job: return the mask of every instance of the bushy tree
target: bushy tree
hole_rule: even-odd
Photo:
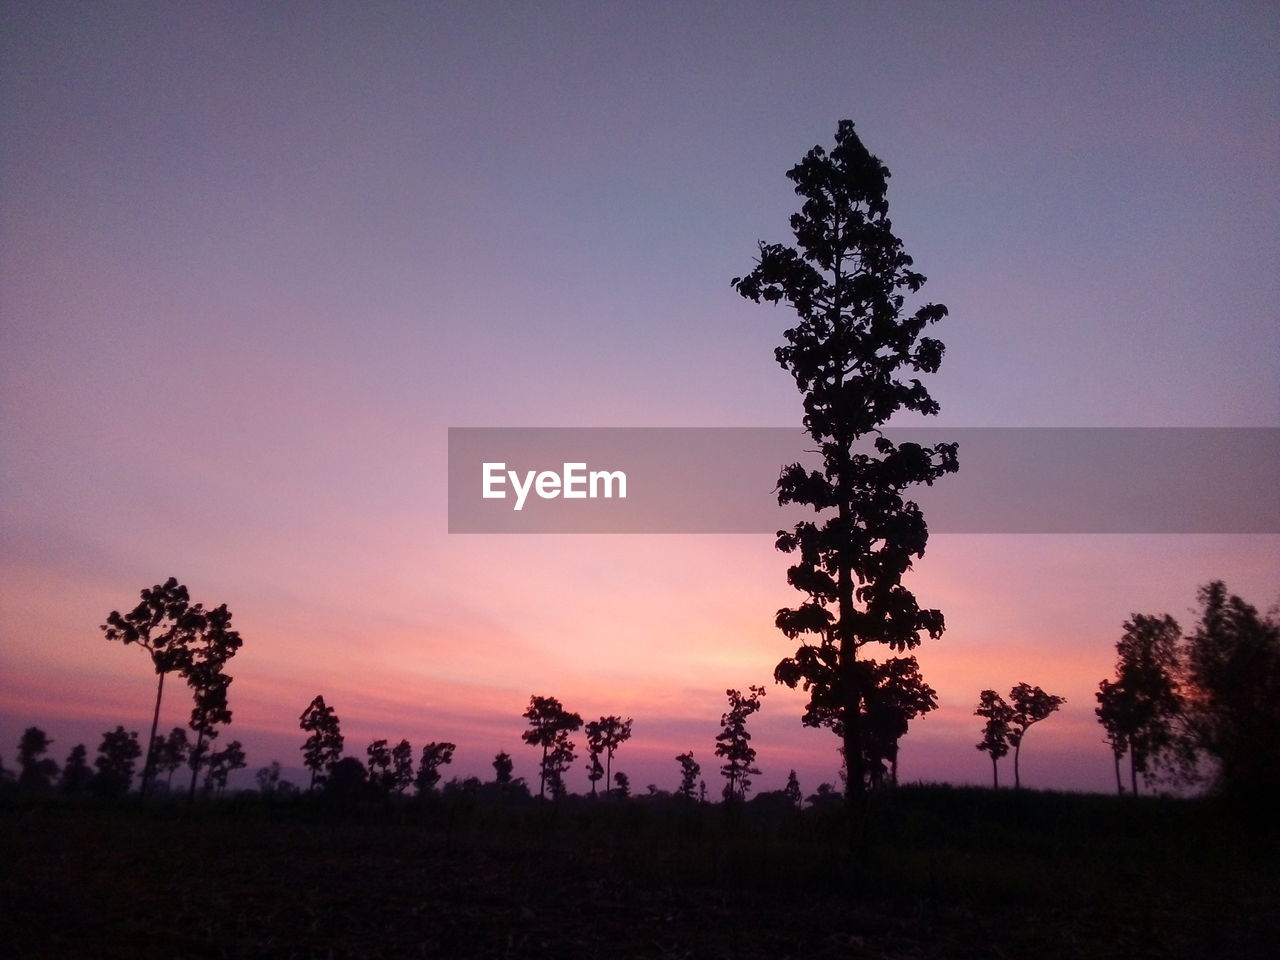
[[[23,789],[35,792],[42,792],[50,790],[58,773],[58,765],[53,759],[44,756],[52,742],[41,728],[32,726],[25,730],[18,744],[18,754],[19,768],[17,783]]]
[[[190,728],[196,732],[196,740],[189,750],[187,762],[192,772],[188,795],[194,797],[199,772],[206,765],[212,750],[212,743],[219,735],[219,727],[230,723],[232,718],[227,695],[232,678],[221,672],[221,665],[215,662],[197,662],[187,668],[188,676],[195,692],[194,703],[189,724]]]
[[[303,743],[304,764],[311,772],[309,789],[314,790],[317,780],[321,781],[341,758],[344,744],[339,718],[333,708],[327,705],[321,695],[317,695],[300,716],[300,728],[311,735]]]
[[[539,797],[544,799],[548,785],[557,799],[565,792],[563,774],[575,759],[574,746],[569,734],[581,728],[583,724],[580,714],[567,712],[556,698],[532,696],[529,707],[522,716],[530,722],[530,728],[521,735],[525,743],[541,748]]]
[[[615,786],[613,790],[615,796],[621,799],[627,799],[630,795],[629,777],[624,772],[619,772],[613,775],[613,779]]]
[[[424,796],[434,791],[441,778],[440,767],[451,763],[457,745],[449,742],[430,742],[423,747],[416,783],[417,794]]]
[[[1252,798],[1275,797],[1280,791],[1280,616],[1261,616],[1256,608],[1228,592],[1223,581],[1214,581],[1199,589],[1201,613],[1194,633],[1187,639],[1183,672],[1186,695],[1187,734],[1192,752],[1211,764],[1214,786],[1224,793]]]
[[[1116,681],[1101,681],[1096,696],[1098,703],[1095,713],[1106,731],[1116,764],[1117,784],[1119,790],[1119,759],[1126,751],[1129,755],[1131,791],[1138,793],[1138,773],[1149,785],[1171,763],[1178,750],[1179,734],[1182,724],[1182,701],[1177,680],[1180,627],[1172,617],[1135,614],[1123,624],[1124,633],[1117,644]]]
[[[722,730],[716,737],[714,753],[725,761],[720,770],[726,781],[723,795],[726,802],[745,799],[751,783],[750,776],[760,775],[760,770],[754,767],[756,752],[750,743],[752,737],[746,728],[748,717],[759,710],[766,691],[762,686],[749,686],[747,696],[735,689],[726,690],[730,708],[721,717]]]
[[[787,580],[806,597],[798,607],[779,610],[775,624],[789,639],[803,641],[794,655],[777,664],[775,680],[809,692],[805,724],[838,726],[851,770],[847,780],[847,801],[855,822],[861,820],[865,779],[862,729],[863,703],[874,684],[874,663],[860,653],[870,643],[901,652],[944,631],[941,612],[920,607],[901,579],[927,545],[927,528],[919,507],[903,495],[907,486],[931,482],[957,468],[956,444],[894,444],[879,429],[898,410],[935,415],[939,408],[917,375],[937,371],[943,356],[943,343],[920,334],[948,313],[944,306],[930,303],[906,313],[906,294],[917,294],[925,281],[891,229],[886,195],[889,170],[861,144],[851,121],[842,120],[830,153],[817,145],[787,175],[804,205],[790,220],[796,247],[760,243],[757,266],[732,284],[741,295],[756,302],[787,303],[798,317],[775,354],[804,396],[804,427],[821,451],[823,468],[812,472],[797,462],[783,468],[777,487],[780,504],[801,503],[827,515],[826,520],[804,521],[777,535],[777,549],[797,556]],[[875,440],[866,450],[857,445],[868,436]]]
[[[100,796],[114,798],[126,795],[132,784],[136,762],[142,753],[136,732],[126,732],[122,725],[105,733],[95,761],[95,773],[91,783],[91,790]]]
[[[513,759],[510,754],[503,750],[496,754],[492,764],[495,771],[495,784],[506,785],[511,783],[514,767]]]
[[[922,679],[915,656],[894,658],[875,665],[872,675],[872,684],[864,698],[862,734],[864,765],[871,786],[881,786],[887,774],[889,783],[896,785],[900,739],[907,734],[911,721],[937,707],[937,693]]]
[[[281,781],[282,769],[279,761],[272,761],[269,765],[259,769],[254,776],[261,794],[265,797],[274,797],[278,791]]]
[[[87,762],[87,750],[84,744],[77,744],[70,752],[63,767],[59,784],[59,788],[62,792],[75,795],[83,794],[91,785],[93,773]]]
[[[392,764],[390,786],[397,794],[403,794],[414,781],[414,775],[412,759],[412,747],[407,739],[402,739],[392,750],[391,756]]]

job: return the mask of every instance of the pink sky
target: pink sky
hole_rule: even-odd
[[[425,13],[414,8],[5,5],[0,33],[0,455],[0,751],[10,767],[22,728],[37,723],[55,739],[54,757],[118,724],[146,732],[154,680],[142,653],[106,643],[97,626],[149,584],[177,575],[200,601],[228,604],[246,643],[232,665],[231,706],[252,770],[274,759],[299,766],[297,716],[317,692],[337,709],[354,755],[374,738],[457,741],[456,774],[483,774],[501,748],[532,778],[534,754],[518,740],[529,695],[553,695],[584,716],[634,715],[635,735],[614,764],[637,784],[675,785],[675,754],[691,748],[717,790],[711,749],[727,687],[769,683],[764,709],[752,721],[766,790],[796,768],[807,791],[836,775],[834,738],[799,726],[803,698],[768,682],[790,645],[771,625],[775,609],[794,600],[768,536],[451,536],[446,533],[445,446],[448,426],[796,426],[801,399],[771,356],[790,315],[740,301],[727,281],[749,269],[756,239],[783,240],[794,198],[782,173],[847,115],[894,173],[889,197],[896,228],[951,317],[936,329],[949,352],[931,387],[950,426],[1280,426],[1276,164],[1280,150],[1275,5],[1241,4],[1209,17],[1202,6],[1069,12],[1010,4],[973,9],[911,3],[861,8],[553,5],[536,13],[480,4]],[[1189,627],[1196,586],[1215,578],[1264,609],[1280,598],[1280,537],[1168,536],[935,536],[912,581],[922,602],[944,609],[949,632],[918,655],[943,704],[904,740],[903,777],[983,783],[989,772],[972,712],[980,689],[1032,681],[1069,700],[1029,736],[1022,770],[1029,785],[1108,790],[1109,758],[1092,715],[1092,690],[1110,671],[1121,622],[1133,612],[1171,613]],[[180,724],[188,711],[175,684],[163,723]]]

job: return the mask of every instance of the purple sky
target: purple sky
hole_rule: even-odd
[[[954,426],[1280,426],[1278,25],[1275,4],[540,4],[5,4],[0,12],[0,452],[0,750],[9,765],[22,727],[37,722],[55,738],[55,755],[117,723],[145,731],[152,678],[140,653],[105,643],[97,624],[172,573],[206,603],[228,602],[247,643],[233,664],[232,708],[252,765],[298,762],[296,717],[318,691],[339,710],[355,754],[373,737],[457,740],[457,773],[481,773],[502,747],[533,775],[518,716],[532,693],[555,695],[585,714],[633,712],[637,737],[619,756],[634,783],[675,783],[674,753],[692,747],[707,772],[725,687],[765,682],[789,644],[771,626],[773,610],[792,599],[769,537],[451,537],[446,534],[445,450],[447,426],[785,426],[799,423],[801,398],[771,355],[791,315],[740,300],[728,280],[749,270],[756,240],[787,240],[786,218],[797,202],[783,173],[846,116],[893,172],[889,198],[896,229],[951,317],[936,329],[948,355],[931,388]],[[1030,784],[1106,788],[1109,772],[1090,698],[1129,612],[1170,612],[1188,624],[1196,586],[1214,577],[1262,608],[1279,599],[1280,537],[935,537],[913,584],[948,615],[948,635],[920,658],[944,705],[904,741],[905,776],[980,781],[988,774],[971,711],[979,689],[1027,680],[1069,697],[1023,766]],[[766,789],[797,767],[807,788],[834,775],[834,738],[799,728],[800,698],[772,685],[756,733]],[[175,693],[163,720],[180,724],[188,710]]]

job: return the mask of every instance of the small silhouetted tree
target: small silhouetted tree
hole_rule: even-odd
[[[402,795],[414,781],[414,775],[412,757],[412,747],[407,739],[402,739],[392,750],[391,756],[392,762],[391,778],[390,783],[395,792]]]
[[[303,745],[304,764],[311,772],[309,789],[314,790],[318,778],[323,779],[342,756],[344,739],[340,731],[340,721],[333,708],[328,706],[321,695],[317,695],[300,716],[300,728],[310,734]]]
[[[261,794],[266,797],[271,797],[276,794],[281,780],[282,769],[279,761],[272,761],[269,765],[259,769],[254,776]]]
[[[1011,690],[1010,697],[1013,715],[1007,737],[1014,750],[1015,789],[1020,788],[1019,763],[1020,749],[1026,733],[1031,726],[1045,719],[1058,709],[1065,701],[1064,697],[1048,694],[1037,686],[1033,687],[1026,683],[1020,683]]]
[[[690,800],[694,799],[698,780],[701,770],[700,766],[693,758],[692,750],[683,754],[677,755],[675,759],[681,765],[681,778],[680,785],[677,791],[678,795]]]
[[[42,792],[50,790],[59,771],[57,763],[50,758],[44,756],[53,741],[49,739],[42,729],[32,726],[25,730],[18,744],[18,755],[19,769],[17,783],[23,789],[35,792]]]
[[[504,786],[511,783],[514,766],[512,757],[504,750],[496,754],[492,764],[495,771],[495,783]]]
[[[766,692],[762,686],[750,686],[746,696],[734,689],[725,690],[730,705],[728,711],[721,717],[722,731],[716,736],[715,755],[724,760],[721,771],[726,780],[723,796],[726,801],[745,800],[751,781],[749,776],[760,775],[760,770],[754,767],[756,751],[750,744],[751,736],[746,727],[749,716],[760,709],[760,702]]]
[[[244,768],[247,764],[246,756],[240,741],[233,740],[227,744],[225,748],[210,753],[208,760],[204,787],[206,791],[213,791],[220,795],[225,790],[229,774],[235,770]]]
[[[1124,793],[1120,767],[1121,761],[1128,749],[1128,731],[1132,726],[1131,715],[1132,711],[1128,693],[1119,683],[1104,679],[1099,684],[1099,691],[1094,695],[1099,704],[1095,709],[1095,714],[1106,733],[1105,741],[1112,751],[1115,777],[1118,796]]]
[[[981,692],[979,706],[975,711],[975,715],[986,719],[982,739],[975,747],[989,754],[993,767],[993,787],[998,789],[998,761],[1008,754],[1010,747],[1010,734],[1015,712],[996,691],[988,689]]]
[[[568,734],[581,728],[583,724],[580,714],[567,712],[556,698],[532,696],[529,707],[522,716],[530,722],[530,728],[521,735],[525,743],[541,748],[539,797],[544,799],[548,785],[552,787],[554,797],[564,793],[563,774],[575,757],[573,743]]]
[[[114,798],[126,795],[132,784],[136,763],[142,752],[136,732],[126,732],[122,725],[113,730],[105,733],[95,761],[95,773],[91,783],[91,790],[100,796]]]
[[[384,793],[389,792],[391,784],[391,755],[387,739],[380,739],[371,743],[367,749],[367,756],[368,782],[377,789]]]
[[[799,809],[802,805],[803,795],[798,780],[795,769],[790,771],[785,787],[782,792],[787,799]]]
[[[937,707],[937,693],[922,679],[915,656],[901,658],[892,658],[875,666],[871,673],[872,685],[864,696],[863,721],[864,767],[868,773],[870,786],[880,787],[887,773],[890,784],[896,785],[900,739],[908,732],[910,722]]]
[[[630,717],[625,720],[617,716],[607,716],[586,724],[584,728],[590,757],[587,767],[592,787],[592,795],[595,796],[596,782],[602,777],[608,782],[611,772],[611,762],[616,749],[631,737],[633,721]],[[606,758],[602,768],[599,762],[601,754]]]
[[[166,772],[166,785],[171,787],[172,778],[177,769],[188,762],[192,746],[187,735],[186,729],[182,727],[173,727],[165,739],[158,738],[153,751],[153,764],[154,772]]]
[[[423,747],[416,782],[417,795],[424,796],[433,792],[441,777],[440,767],[451,763],[457,745],[449,742],[430,742]]]
[[[77,744],[70,752],[64,764],[58,786],[62,792],[75,795],[83,793],[89,788],[92,778],[92,772],[87,762],[87,750],[84,744]]]
[[[627,799],[630,795],[629,778],[624,772],[619,772],[613,775],[613,780],[615,784],[614,791],[614,795],[620,799]]]
[[[1256,608],[1228,592],[1223,581],[1214,581],[1199,589],[1200,618],[1192,635],[1186,639],[1183,670],[1188,752],[1212,763],[1215,788],[1230,795],[1261,799],[1280,795],[1280,614],[1261,616]]]
[[[910,484],[929,483],[957,469],[957,445],[895,444],[879,430],[899,409],[933,415],[940,409],[917,375],[936,372],[944,355],[943,343],[920,334],[947,314],[946,306],[928,303],[907,314],[905,294],[917,294],[925,281],[891,229],[886,196],[889,171],[860,141],[850,120],[841,120],[830,153],[817,145],[787,175],[804,205],[790,220],[796,247],[760,243],[757,267],[732,283],[739,294],[756,302],[787,303],[798,316],[775,355],[804,396],[804,428],[822,452],[822,470],[810,471],[797,462],[783,468],[777,486],[779,504],[799,503],[829,514],[824,521],[805,520],[777,535],[776,548],[797,557],[787,581],[806,597],[798,607],[778,610],[776,626],[800,647],[775,667],[775,680],[810,693],[804,724],[837,726],[851,770],[846,787],[853,845],[865,843],[865,779],[862,726],[863,701],[873,684],[863,647],[878,643],[900,652],[944,631],[941,611],[921,608],[901,579],[926,547],[928,531],[921,510],[902,493]],[[873,438],[872,452],[855,448],[861,438]]]

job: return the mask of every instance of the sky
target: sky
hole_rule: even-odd
[[[245,644],[230,666],[231,737],[244,742],[252,770],[278,759],[302,783],[298,716],[317,693],[336,709],[353,756],[374,739],[457,742],[452,774],[488,776],[497,750],[514,755],[517,775],[536,779],[535,752],[519,740],[530,695],[555,696],[585,717],[634,716],[635,734],[613,762],[638,787],[678,783],[677,753],[692,750],[717,793],[713,743],[728,688],[769,687],[752,727],[763,789],[778,789],[794,767],[806,792],[837,775],[836,738],[799,725],[804,696],[771,684],[772,668],[793,646],[772,627],[774,611],[797,600],[769,535],[452,535],[447,532],[446,448],[448,427],[798,426],[802,399],[772,356],[791,315],[738,298],[728,281],[751,270],[757,241],[785,241],[797,199],[783,173],[847,117],[889,169],[893,226],[950,316],[934,329],[948,353],[930,384],[944,426],[1280,426],[1280,202],[1274,182],[1280,151],[1279,12],[1274,4],[617,3],[101,4],[10,2],[0,13],[0,754],[11,769],[23,728],[42,726],[57,758],[118,724],[147,733],[155,678],[143,651],[106,642],[98,626],[146,587],[175,575],[205,605],[228,604]],[[1280,600],[1280,536],[1208,535],[935,535],[908,582],[924,605],[943,609],[948,631],[916,652],[942,704],[903,740],[902,779],[984,783],[990,772],[972,712],[981,689],[1028,681],[1068,698],[1061,712],[1028,734],[1021,775],[1028,786],[1105,791],[1112,775],[1092,697],[1130,613],[1170,613],[1191,627],[1197,586],[1215,578],[1262,609]],[[186,722],[190,702],[176,683],[166,697],[161,729]],[[581,760],[567,778],[572,791],[588,786]]]

